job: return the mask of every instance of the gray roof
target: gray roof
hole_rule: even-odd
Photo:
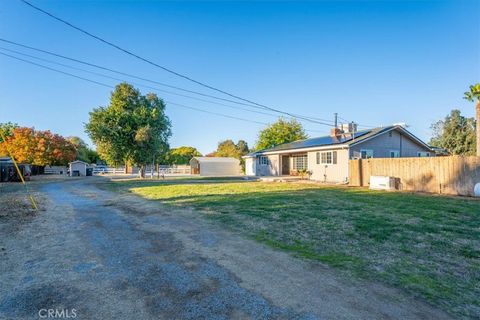
[[[231,157],[193,157],[191,160],[195,159],[196,160],[201,163],[203,162],[216,163],[233,163],[238,164],[239,162],[239,160]]]
[[[348,133],[337,137],[325,136],[296,141],[279,145],[272,148],[262,150],[250,153],[246,156],[253,156],[267,152],[300,149],[306,148],[330,146],[341,145],[350,145],[355,144],[374,136],[394,129],[398,129],[408,134],[422,144],[428,147],[425,143],[416,137],[401,126],[388,126],[384,127],[380,127],[356,132],[354,134]]]
[[[86,162],[80,160],[76,160],[71,162],[68,164],[78,163],[82,163],[88,166],[89,164]]]

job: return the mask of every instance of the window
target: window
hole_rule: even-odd
[[[331,151],[327,152],[317,153],[317,164],[337,164],[337,151]],[[320,153],[320,157],[319,155]]]
[[[307,155],[303,155],[299,156],[293,156],[293,169],[296,170],[301,170],[308,169],[308,160]]]
[[[397,150],[390,150],[390,158],[396,158],[400,157],[400,152]]]
[[[361,149],[360,154],[361,152],[361,158],[364,159],[373,158],[373,150],[367,149]]]
[[[266,156],[260,156],[259,160],[259,164],[262,165],[268,165],[269,161],[268,162],[268,157]]]
[[[326,155],[327,155],[326,159],[328,164],[331,164],[332,162],[332,154],[331,152],[327,152]]]
[[[417,152],[417,156],[420,157],[430,157],[430,153],[428,152]]]

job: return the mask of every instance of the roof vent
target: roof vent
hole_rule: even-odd
[[[343,132],[344,133],[353,133],[357,132],[357,124],[354,122],[349,122],[351,123],[346,123],[341,125],[341,129]]]

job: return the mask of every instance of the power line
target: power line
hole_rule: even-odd
[[[225,104],[207,100],[198,98],[169,91],[146,85],[133,82],[129,82],[135,85],[152,89],[157,91],[179,96],[197,100],[200,101],[214,104],[234,109],[238,109],[243,110],[254,113],[277,117],[277,115],[260,111],[252,110],[236,106],[232,106]],[[125,81],[125,80],[99,73],[75,67],[54,61],[38,57],[2,47],[0,47],[0,50],[4,50],[32,58],[37,59],[41,61],[58,65],[65,67],[99,76],[104,77],[118,81]],[[43,67],[43,66],[35,63],[31,61],[24,59],[18,59],[25,62],[30,63]],[[195,110],[201,110],[196,108],[181,105],[182,107],[189,108]],[[231,116],[227,116],[234,119],[245,120],[243,119]],[[252,121],[261,124],[267,125],[269,124],[262,122]],[[307,131],[318,132],[322,131],[308,129]],[[16,57],[10,55],[6,55],[15,59]],[[170,102],[171,104],[180,105],[176,103]],[[57,71],[51,68],[48,70]],[[217,114],[209,111],[208,113]],[[66,73],[64,73],[70,75],[72,74]]]
[[[66,75],[73,77],[99,85],[112,89],[116,88],[111,85],[100,82],[79,76],[53,68],[43,65],[24,59],[17,57],[1,52],[0,51],[0,55],[3,55],[15,59],[43,68]],[[226,115],[215,113],[203,110],[198,108],[190,107],[169,101],[165,101],[165,102],[185,108],[187,108],[203,112],[220,115],[227,117],[245,121],[258,123],[261,124],[266,124],[259,122],[255,121]]]
[[[379,127],[377,126],[366,125],[355,123],[360,127],[361,127],[369,129]],[[342,120],[346,123],[354,122],[355,121],[350,121],[346,119],[339,116],[337,117]]]
[[[45,10],[40,8],[25,0],[19,0],[34,9],[66,25],[80,32],[101,42],[125,53],[133,57],[167,72],[214,91],[218,92],[239,100],[262,107],[266,109],[280,113],[314,123],[318,123],[318,121],[310,118],[297,115],[261,104],[217,88],[200,81],[194,79],[188,76],[156,63],[148,59],[138,55],[111,42],[89,32]]]
[[[253,110],[236,106],[232,106],[225,104],[213,101],[211,101],[199,98],[170,91],[161,89],[154,87],[134,82],[128,81],[132,84],[166,93],[200,101],[218,105],[234,109],[238,109],[259,114],[268,115],[268,116],[277,117],[277,115],[260,111]],[[42,61],[49,63],[76,70],[88,73],[98,76],[118,81],[126,81],[126,80],[95,72],[72,66],[50,60],[27,54],[15,50],[7,49],[9,48],[0,47],[0,50],[4,50],[20,55],[25,56]]]
[[[189,109],[206,113],[224,117],[233,119],[238,120],[255,123],[263,125],[268,125],[268,123],[261,122],[253,120],[250,120],[233,116],[223,114],[209,111],[193,107],[180,104],[169,101],[164,101],[166,102],[173,105]]]
[[[118,74],[133,78],[144,81],[179,90],[186,92],[204,96],[233,103],[242,105],[256,107],[248,104],[236,101],[218,97],[179,87],[170,85],[164,83],[138,76],[116,70],[85,61],[69,57],[50,51],[33,47],[23,44],[2,38],[0,38],[0,41],[18,46],[57,57],[75,62],[107,71]]]
[[[59,73],[82,80],[99,85],[112,89],[116,88],[111,85],[93,80],[83,77],[67,72],[53,68],[40,64],[24,59],[17,57],[1,52],[0,51],[0,55],[6,56],[29,64],[55,72]],[[227,118],[248,122],[264,125],[268,125],[268,123],[261,122],[253,120],[227,115],[221,113],[213,112],[194,107],[188,106],[171,101],[163,100],[168,104],[174,105],[183,108],[193,110],[204,113],[211,114]],[[316,130],[305,130],[310,131],[316,132]]]
[[[100,65],[69,57],[50,51],[33,47],[6,39],[0,38],[0,41],[21,47],[53,56],[103,70],[129,77],[140,80],[152,83],[182,91],[219,100],[229,102],[236,104],[264,110],[265,108],[253,105],[219,97],[190,90],[149,79],[109,68]],[[56,62],[22,53],[14,50],[2,48],[6,50],[37,59],[71,68],[117,80],[120,79],[89,71],[69,66]],[[176,93],[141,84],[135,84],[137,85],[161,91],[168,93],[186,97],[220,105],[227,106],[227,105],[197,98]],[[322,118],[308,117],[312,119],[319,120],[315,123],[332,127],[331,120],[321,119]],[[297,118],[306,117],[296,114],[291,114]],[[262,112],[256,112],[261,114],[272,115]],[[245,109],[244,110],[253,112],[253,110]]]
[[[33,65],[56,72],[73,77],[86,81],[110,88],[112,88],[112,86],[93,80],[89,79],[79,76],[66,72],[46,66],[30,61],[17,57],[4,53],[0,52],[1,55],[7,56],[11,58],[19,60]]]

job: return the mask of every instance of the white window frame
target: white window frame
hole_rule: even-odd
[[[326,164],[326,158],[327,160],[326,152],[322,152],[321,154],[321,158],[320,163],[322,164]]]
[[[259,165],[261,165],[265,166],[269,164],[269,160],[267,156],[260,156],[259,159]]]
[[[361,149],[360,152],[360,158],[362,159],[366,159],[373,158],[374,156],[374,151],[371,149]],[[365,152],[366,156],[364,158],[363,156],[363,152]]]
[[[390,150],[389,153],[390,158],[398,158],[400,157],[400,151],[398,150]],[[394,153],[394,156],[392,157],[392,153]]]
[[[320,160],[320,164],[330,165],[334,165],[337,164],[337,151],[329,151],[325,152],[321,152]]]
[[[432,156],[430,154],[430,152],[417,152],[417,157],[428,157]]]
[[[333,162],[333,157],[332,152],[326,152],[326,158],[327,164],[332,164]]]
[[[308,170],[308,155],[303,155],[299,156],[292,156],[292,169],[295,170],[304,170],[302,169]],[[301,163],[301,168],[298,167],[298,164]],[[301,161],[298,160],[301,159]]]

